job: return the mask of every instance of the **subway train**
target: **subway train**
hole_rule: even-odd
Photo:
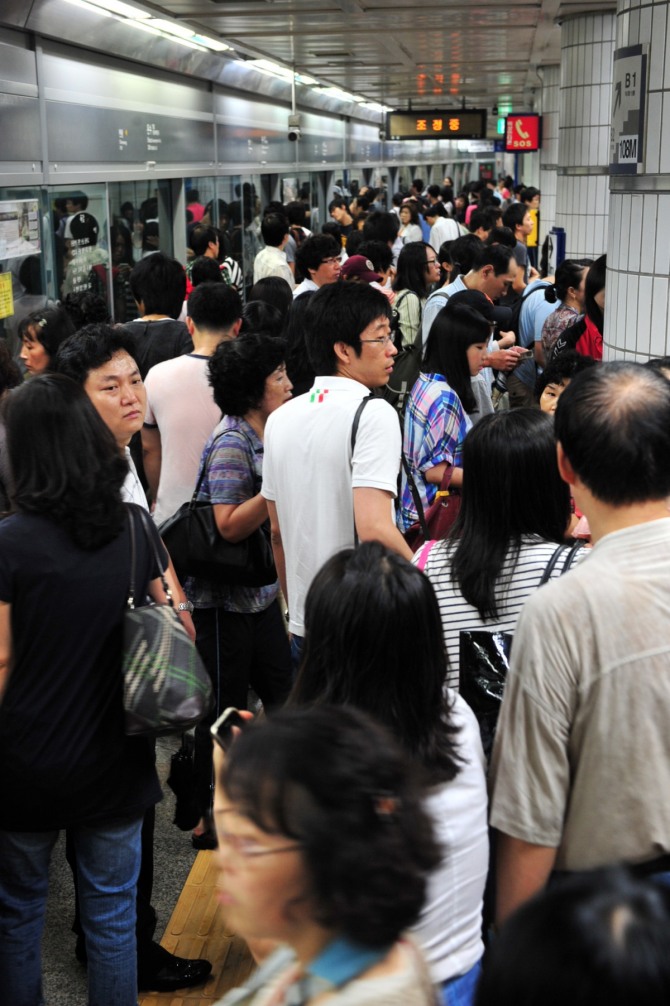
[[[31,308],[90,287],[107,298],[112,318],[123,323],[135,315],[126,279],[135,260],[158,249],[187,262],[189,199],[195,191],[208,221],[226,231],[230,253],[244,270],[246,283],[260,242],[259,213],[270,200],[307,202],[311,229],[318,231],[328,218],[328,202],[339,192],[355,194],[363,185],[377,188],[382,205],[390,207],[391,193],[406,189],[417,175],[427,184],[452,176],[456,190],[469,180],[513,171],[513,157],[495,151],[493,141],[386,140],[383,106],[353,100],[336,89],[310,87],[309,78],[292,77],[291,81],[255,61],[217,58],[216,68],[197,52],[200,63],[186,65],[167,39],[134,46],[116,36],[118,24],[105,25],[108,54],[85,45],[90,38],[85,12],[64,2],[37,2],[19,16],[21,5],[9,0],[0,16],[0,314],[5,336],[15,341],[19,319]]]

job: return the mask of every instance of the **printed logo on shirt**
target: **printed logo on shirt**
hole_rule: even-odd
[[[329,389],[322,390],[315,388],[312,392],[310,396],[310,403],[321,403],[324,401],[325,395],[327,395]]]

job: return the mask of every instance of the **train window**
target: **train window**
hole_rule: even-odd
[[[45,223],[48,229],[49,220],[43,193],[39,188],[0,188],[0,331],[14,357],[20,349],[18,330],[21,321],[31,312],[45,307],[49,302],[44,242]]]

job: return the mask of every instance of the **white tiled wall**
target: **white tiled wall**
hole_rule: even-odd
[[[543,80],[541,98],[542,128],[542,147],[540,153],[540,182],[539,187],[541,191],[541,242],[555,224],[559,133],[559,109],[560,67],[559,64],[542,68]]]
[[[643,360],[651,356],[670,355],[670,68],[670,2],[662,0],[619,0],[616,22],[616,49],[641,43],[649,45],[646,129],[645,175],[655,175],[655,191],[638,191],[640,177],[623,176],[610,198],[610,222],[608,246],[608,271],[605,320],[605,357]],[[629,191],[621,191],[621,185],[630,186]]]
[[[556,224],[566,229],[566,253],[570,258],[597,257],[606,250],[609,204],[609,180],[606,172],[609,159],[610,122],[612,71],[616,18],[614,12],[584,14],[566,19],[562,24],[559,105],[559,131]]]

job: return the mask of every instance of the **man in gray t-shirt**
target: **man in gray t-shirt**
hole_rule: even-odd
[[[512,663],[493,753],[491,823],[498,831],[498,914],[500,922],[546,884],[553,870],[577,872],[616,863],[637,864],[648,876],[670,870],[670,805],[665,795],[670,785],[670,645],[667,620],[670,613],[670,467],[670,381],[638,364],[612,363],[589,369],[575,378],[560,400],[555,419],[560,472],[570,485],[577,506],[588,518],[594,547],[591,555],[565,576],[541,589],[525,605],[515,634]]]

